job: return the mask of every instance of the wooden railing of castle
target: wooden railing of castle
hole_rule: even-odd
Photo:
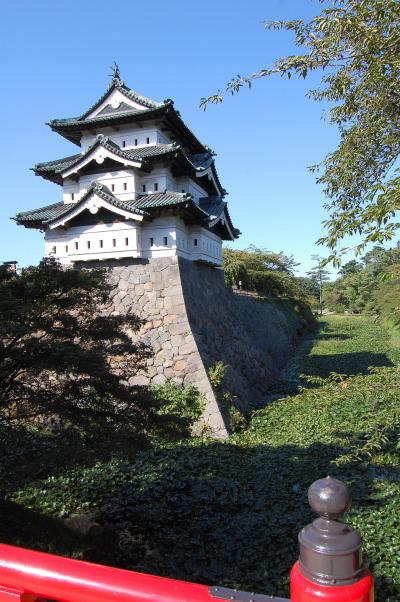
[[[241,602],[289,602],[287,599],[229,589],[223,587],[202,585],[123,570],[60,557],[6,545],[0,545],[0,602],[43,602],[47,600],[63,602]],[[362,562],[361,539],[358,532],[339,520],[339,516],[349,507],[351,499],[349,489],[341,481],[328,477],[312,483],[308,493],[310,505],[320,515],[313,523],[303,528],[299,535],[300,557],[293,567],[290,576],[290,602],[296,602],[373,602],[373,578]]]

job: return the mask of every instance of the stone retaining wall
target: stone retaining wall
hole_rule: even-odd
[[[147,369],[132,376],[130,383],[134,385],[161,384],[169,378],[182,385],[193,384],[204,394],[206,401],[206,410],[204,420],[214,437],[225,437],[227,433],[227,423],[221,412],[208,379],[207,370],[218,360],[227,365],[224,388],[233,394],[236,407],[245,410],[249,403],[262,400],[266,389],[276,378],[293,351],[297,336],[284,311],[275,304],[236,295],[225,286],[222,271],[180,258],[171,257],[147,260],[123,260],[103,262],[90,267],[110,267],[110,279],[115,286],[111,303],[107,311],[119,313],[134,313],[146,321],[140,333],[140,338],[152,347],[154,356],[148,360]]]

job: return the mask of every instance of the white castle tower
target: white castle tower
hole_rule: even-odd
[[[138,94],[123,84],[116,64],[111,84],[95,104],[78,117],[52,120],[49,124],[52,129],[79,147],[79,152],[71,156],[35,165],[33,172],[63,187],[62,199],[50,205],[16,215],[15,220],[25,227],[42,229],[45,234],[45,255],[57,257],[65,265],[82,262],[136,258],[145,259],[176,256],[216,266],[222,265],[222,241],[236,239],[240,232],[233,227],[224,197],[226,193],[219,180],[214,161],[214,153],[200,142],[185,124],[171,100],[156,102]]]

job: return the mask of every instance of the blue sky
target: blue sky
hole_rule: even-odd
[[[76,152],[76,147],[51,131],[45,123],[52,118],[73,116],[81,113],[103,93],[109,82],[110,65],[116,60],[127,85],[154,99],[173,98],[184,119],[202,140],[217,152],[217,167],[223,184],[227,190],[232,218],[243,234],[235,246],[241,248],[254,244],[295,256],[302,264],[300,273],[310,268],[310,254],[325,252],[314,243],[322,234],[321,222],[326,216],[322,207],[324,199],[307,167],[320,161],[338,142],[335,129],[322,120],[322,107],[304,96],[313,81],[275,79],[259,80],[250,91],[246,90],[203,112],[199,107],[199,99],[214,92],[236,74],[246,74],[267,66],[277,57],[296,52],[290,33],[265,31],[262,20],[296,18],[310,19],[322,6],[313,0],[228,0],[193,2],[178,0],[142,2],[121,0],[117,3],[88,0],[16,1],[2,4],[2,33],[0,43],[2,62],[2,180],[0,260],[16,259],[23,265],[38,262],[43,252],[42,233],[19,227],[8,218],[16,213],[59,201],[61,197],[61,188],[34,175],[30,168],[37,162],[59,158]]]

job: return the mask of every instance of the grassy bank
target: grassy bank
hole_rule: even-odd
[[[75,515],[94,517],[107,544],[73,541],[66,551],[53,542],[51,550],[163,575],[208,583],[217,583],[286,596],[289,570],[297,555],[297,532],[314,517],[306,504],[307,488],[313,480],[329,474],[345,480],[353,488],[354,498],[348,521],[360,530],[364,538],[364,550],[375,575],[378,602],[400,600],[400,494],[398,434],[400,425],[399,399],[400,391],[400,350],[393,347],[389,336],[379,325],[365,317],[326,317],[309,353],[300,359],[297,385],[280,383],[281,398],[254,414],[248,428],[223,443],[201,440],[139,452],[134,460],[117,459],[83,463],[45,478],[45,471],[32,483],[18,483],[8,498],[20,508],[46,516],[58,525],[71,525]],[[36,545],[48,549],[49,543],[38,536]]]

